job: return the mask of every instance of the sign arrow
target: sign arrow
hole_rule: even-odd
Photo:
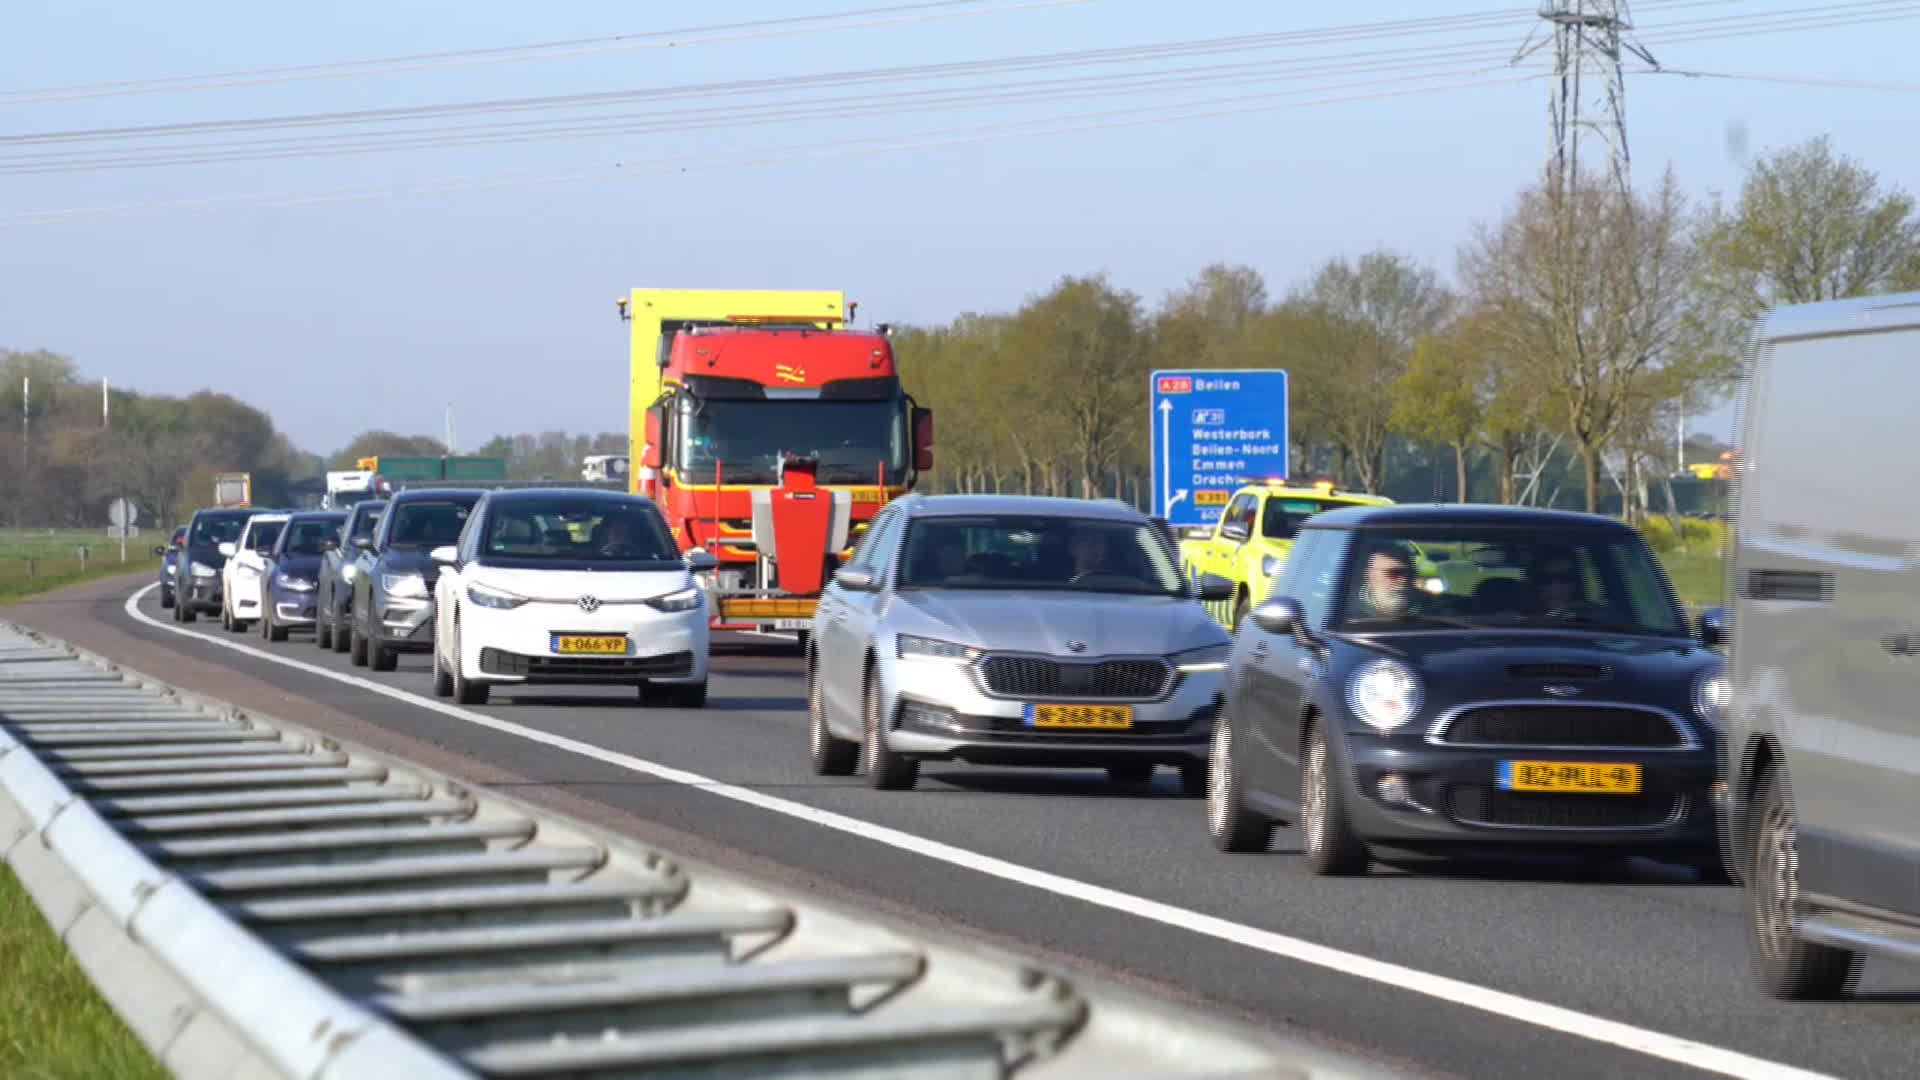
[[[1163,517],[1171,515],[1172,507],[1186,494],[1184,490],[1177,496],[1171,495],[1171,464],[1172,448],[1170,418],[1172,407],[1170,400],[1162,398],[1159,406],[1162,422],[1162,452],[1163,480],[1162,491],[1170,494],[1163,507]]]

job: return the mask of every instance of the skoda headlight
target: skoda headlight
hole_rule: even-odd
[[[191,561],[190,572],[192,576],[205,579],[219,577],[219,570],[198,561]]]
[[[1226,671],[1232,646],[1224,643],[1186,651],[1176,654],[1170,658],[1181,674],[1215,673]]]
[[[690,611],[699,607],[702,597],[702,590],[694,585],[677,591],[647,599],[646,604],[660,611],[671,613]]]
[[[1410,667],[1396,660],[1383,658],[1364,665],[1354,673],[1348,685],[1347,700],[1353,713],[1370,726],[1384,733],[1404,726],[1418,713],[1422,700],[1422,687],[1418,676]]]
[[[1279,574],[1284,564],[1284,559],[1278,556],[1268,555],[1262,557],[1261,570],[1263,577],[1271,579]]]
[[[392,598],[411,598],[424,599],[430,596],[422,575],[415,573],[401,573],[399,574],[381,574],[380,581],[382,591]]]
[[[897,636],[897,655],[901,658],[967,662],[981,655],[981,650],[942,640],[903,634]]]
[[[468,584],[466,591],[469,601],[480,607],[500,609],[512,609],[526,603],[526,598],[477,583]]]
[[[283,571],[275,574],[272,580],[276,586],[292,591],[299,592],[312,591],[315,587],[315,580],[291,575]]]
[[[1694,685],[1694,706],[1696,714],[1702,719],[1711,723],[1718,724],[1722,722],[1729,704],[1731,691],[1730,683],[1723,669],[1711,669],[1695,679]]]

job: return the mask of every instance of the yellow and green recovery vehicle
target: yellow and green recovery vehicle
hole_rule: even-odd
[[[1265,599],[1290,550],[1300,522],[1315,514],[1344,507],[1393,505],[1393,500],[1382,496],[1338,490],[1326,482],[1307,487],[1291,486],[1282,480],[1249,483],[1235,490],[1210,532],[1180,541],[1182,572],[1194,583],[1204,574],[1215,574],[1237,584],[1233,600],[1208,603],[1209,612],[1229,630],[1235,630],[1251,607]]]

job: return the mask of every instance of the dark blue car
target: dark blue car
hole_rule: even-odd
[[[347,514],[334,511],[298,512],[290,516],[266,558],[264,596],[260,625],[262,636],[273,642],[286,641],[291,629],[313,629],[316,621],[317,580],[325,552],[338,543],[339,532]]]
[[[171,608],[175,605],[174,586],[174,579],[178,571],[177,564],[179,554],[183,548],[187,530],[187,526],[183,525],[175,529],[168,544],[154,549],[154,553],[162,558],[159,577],[160,604],[163,609]]]

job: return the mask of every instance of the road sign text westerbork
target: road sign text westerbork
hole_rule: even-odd
[[[1288,475],[1287,373],[1283,370],[1155,370],[1150,387],[1150,418],[1152,426],[1153,511],[1177,527],[1208,526],[1218,520],[1234,489],[1251,479]]]

